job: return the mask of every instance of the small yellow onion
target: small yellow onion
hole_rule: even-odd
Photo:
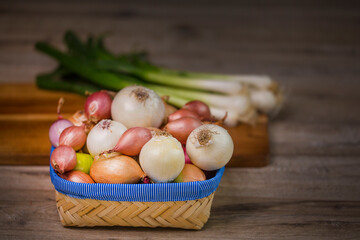
[[[185,164],[185,165],[182,171],[179,175],[174,181],[174,182],[178,183],[183,182],[187,182],[202,181],[206,180],[206,177],[203,171],[199,168],[192,164]]]
[[[125,184],[138,183],[141,178],[145,177],[144,173],[137,162],[132,158],[124,155],[110,154],[102,158],[101,156],[95,159],[90,169],[90,175],[96,183]]]
[[[183,168],[185,164],[185,158],[181,143],[176,139],[168,134],[166,135],[156,135],[149,141],[145,144],[141,150],[139,157],[139,161],[142,168],[146,174],[148,176],[155,182],[171,182],[179,175]]]

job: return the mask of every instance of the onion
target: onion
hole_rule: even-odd
[[[203,171],[194,165],[192,164],[185,164],[184,168],[183,169],[179,175],[179,176],[173,181],[178,183],[183,182],[187,182],[202,181],[206,180],[206,177]]]
[[[122,124],[118,122],[113,121],[109,119],[104,119],[99,122],[96,126],[92,128],[87,137],[87,148],[89,152],[92,156],[95,156],[106,151],[112,150],[115,146],[122,134],[126,131],[126,127]]]
[[[84,123],[88,121],[88,119],[84,111],[85,110],[80,110],[78,111],[69,118],[68,120],[73,123],[74,126],[83,126],[86,124]]]
[[[68,146],[63,145],[58,147],[52,152],[51,157],[51,164],[54,169],[55,170],[60,173],[63,173],[71,170],[75,168],[77,162],[76,157],[76,153],[74,149]]]
[[[69,121],[65,119],[59,119],[52,124],[49,130],[49,138],[51,143],[54,147],[58,147],[59,145],[59,141],[60,135],[64,129],[68,128],[69,127],[74,125]]]
[[[184,154],[181,143],[170,135],[162,135],[160,136],[155,136],[143,146],[139,156],[139,161],[142,168],[146,174],[148,176],[155,182],[171,182],[179,175],[183,168],[185,163],[185,159]]]
[[[175,107],[171,105],[166,102],[169,98],[168,96],[163,96],[162,99],[163,103],[165,107],[165,113],[164,117],[163,122],[166,124],[168,120],[168,116],[177,111],[177,107],[176,109]]]
[[[95,183],[91,177],[87,174],[81,171],[72,171],[62,174],[59,175],[59,176],[64,179],[72,182],[85,183]]]
[[[211,119],[211,114],[209,106],[205,103],[201,101],[197,100],[196,100],[186,103],[183,107],[183,109],[186,109],[191,111],[197,114],[199,117],[201,121],[210,121]]]
[[[103,119],[107,119],[111,117],[111,108],[112,100],[106,91],[100,91],[92,94],[86,99],[85,105],[84,110],[85,108],[85,113],[89,120],[95,122],[97,122]]]
[[[196,113],[186,109],[180,109],[178,110],[172,114],[171,113],[168,117],[168,122],[174,121],[181,118],[186,117],[190,117],[194,118],[199,119],[199,117]]]
[[[185,164],[191,164],[192,163],[189,157],[186,152],[186,149],[183,145],[183,149],[185,157]]]
[[[66,145],[72,147],[75,151],[79,150],[84,146],[86,141],[86,137],[87,137],[85,132],[84,127],[74,126],[72,126],[65,129],[64,130],[61,134],[60,136],[59,143],[61,145]]]
[[[74,170],[81,171],[87,174],[89,174],[90,168],[93,162],[93,159],[91,155],[90,154],[82,153],[76,153],[77,163],[74,169]]]
[[[139,126],[137,127],[159,127],[162,123],[165,113],[165,108],[163,103],[160,97],[153,91],[144,87],[138,86],[131,86],[125,88],[118,92],[113,101],[111,108],[111,112],[113,120],[123,123],[128,128]]]
[[[225,129],[217,125],[211,124],[204,124],[193,131],[188,138],[186,145],[186,150],[193,164],[202,169],[207,171],[214,170],[218,169],[226,165],[226,164],[231,158],[233,153],[234,145],[231,137]]]
[[[182,117],[182,118],[174,120],[170,122],[163,128],[179,141],[183,144],[186,144],[186,141],[191,132],[196,128],[202,125],[201,121],[198,119],[191,117]]]
[[[152,137],[151,131],[149,129],[141,127],[133,127],[135,128],[130,128],[126,130],[120,138],[113,150],[121,153],[126,155],[133,156],[139,155],[141,149],[147,141],[149,141]]]
[[[90,169],[90,175],[94,180],[95,182],[100,183],[110,183],[117,184],[115,183],[123,184],[138,183],[141,178],[145,177],[145,175],[137,162],[133,158],[123,155],[119,156],[101,157],[94,161]]]

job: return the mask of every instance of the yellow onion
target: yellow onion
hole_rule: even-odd
[[[125,184],[138,183],[141,178],[145,177],[144,173],[137,162],[132,158],[124,155],[116,156],[113,155],[109,157],[100,157],[95,159],[90,169],[90,175],[96,183]]]
[[[93,179],[87,174],[83,172],[79,171],[72,171],[62,174],[59,175],[59,176],[64,179],[72,182],[85,183],[94,183]]]
[[[174,182],[178,183],[183,182],[187,182],[202,181],[206,180],[206,177],[203,171],[199,168],[192,164],[185,164],[185,165],[182,171],[179,175],[174,181]]]

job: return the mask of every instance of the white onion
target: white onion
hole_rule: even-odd
[[[149,141],[144,145],[140,153],[139,158],[140,164],[144,172],[155,182],[169,182],[174,180],[181,172],[184,167],[185,163],[185,158],[183,149],[181,143],[176,139],[169,135],[170,136],[155,136]]]
[[[127,129],[124,125],[118,122],[113,121],[109,119],[104,119],[99,122],[96,126],[92,128],[87,137],[87,146],[89,153],[93,156],[95,156],[106,151],[112,150],[118,141],[121,136]]]
[[[192,163],[203,170],[210,171],[218,169],[226,165],[231,158],[234,150],[234,145],[231,137],[225,129],[217,125],[211,124],[205,124],[192,131],[187,140],[186,147],[186,151]]]
[[[158,127],[161,125],[165,115],[165,107],[160,97],[153,91],[144,87],[140,86],[131,86],[125,88],[118,92],[113,100],[111,108],[111,112],[113,120],[123,123],[127,128],[136,127]]]

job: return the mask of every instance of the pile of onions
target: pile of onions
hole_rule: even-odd
[[[148,176],[155,182],[171,182],[179,175],[183,168],[185,163],[185,158],[181,143],[176,139],[169,135],[161,135],[159,136],[155,136],[143,146],[139,156],[139,161],[142,168],[146,174]]]
[[[234,149],[234,145],[231,137],[225,129],[217,125],[211,124],[204,124],[193,131],[188,138],[186,145],[186,149],[187,153],[191,160],[193,164],[204,170],[210,171],[218,169],[226,165],[226,164],[231,158]]]
[[[165,113],[165,107],[160,97],[153,91],[144,87],[138,86],[131,86],[123,89],[117,93],[113,101],[111,108],[111,113],[113,120],[120,122],[128,128],[135,127],[159,127],[162,123]]]
[[[89,152],[93,157],[107,151],[109,151],[113,149],[117,143],[122,134],[127,130],[125,126],[119,122],[113,121],[109,119],[104,119],[99,122],[96,126],[92,128],[87,137],[87,148]]]

